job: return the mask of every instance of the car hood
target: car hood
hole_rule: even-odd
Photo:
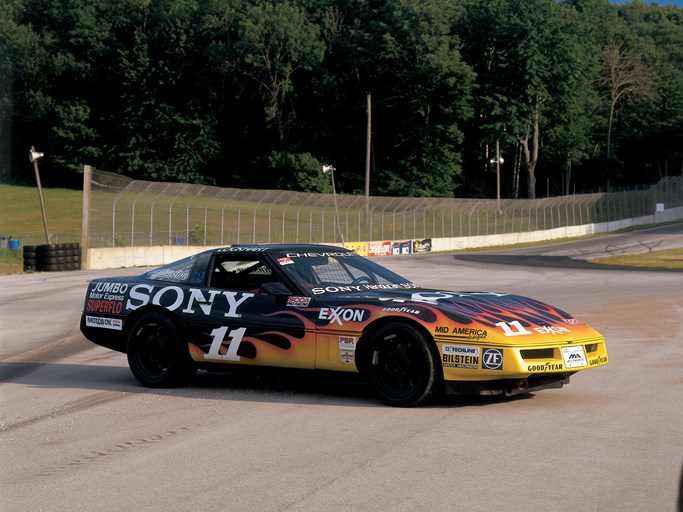
[[[560,309],[532,298],[518,295],[492,292],[460,292],[425,289],[376,291],[372,293],[379,304],[383,313],[411,317],[428,326],[436,337],[458,340],[476,340],[508,345],[571,343],[581,340],[602,339],[601,334],[580,320]]]

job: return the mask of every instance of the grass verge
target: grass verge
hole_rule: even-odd
[[[23,245],[45,244],[45,232],[37,187],[9,185],[3,184],[0,187],[0,236],[8,236],[21,240]],[[59,240],[53,240],[53,243],[80,241],[82,210],[82,192],[77,190],[59,189],[43,189],[47,222],[49,231],[60,234]]]
[[[18,274],[23,272],[23,251],[21,250],[0,249],[0,275]]]
[[[638,267],[648,267],[678,269],[683,269],[683,248],[673,249],[649,252],[640,254],[624,255],[589,260],[593,263],[609,265],[618,265]]]

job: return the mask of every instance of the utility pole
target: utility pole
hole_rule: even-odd
[[[497,211],[500,215],[502,212],[500,205],[501,201],[500,182],[500,166],[504,163],[504,159],[500,155],[500,151],[499,142],[497,139],[496,144],[496,157],[491,159],[490,159],[489,163],[494,164],[495,162],[496,168],[497,196]],[[487,148],[488,151],[488,145]]]
[[[89,268],[89,260],[88,256],[89,252],[89,231],[91,195],[92,171],[92,167],[89,165],[84,165],[83,180],[83,192],[82,215],[81,255],[81,269],[86,270]]]
[[[366,147],[365,185],[365,223],[367,224],[369,220],[369,202],[370,180],[370,171],[371,149],[371,93],[367,93],[367,124]]]
[[[33,146],[32,146],[29,152],[30,163],[33,163],[35,173],[39,196],[44,227],[45,232],[46,236],[47,244],[51,244],[51,236],[48,227],[44,200],[39,172],[38,164],[38,160],[44,156],[44,153],[40,152],[36,152]]]

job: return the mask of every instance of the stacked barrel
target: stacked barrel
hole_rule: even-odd
[[[24,271],[55,271],[80,270],[81,266],[81,255],[80,244],[76,243],[63,243],[61,244],[48,244],[23,246],[23,253]]]

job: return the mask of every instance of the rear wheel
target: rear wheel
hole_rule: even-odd
[[[138,320],[131,330],[128,338],[127,353],[129,365],[133,374],[140,383],[147,387],[158,388],[181,386],[187,384],[196,371],[196,366],[190,357],[187,345],[182,340],[179,334],[179,329],[171,319],[160,313],[147,313]]]
[[[381,399],[389,405],[400,406],[413,406],[426,403],[440,393],[443,388],[443,377],[441,369],[437,364],[438,356],[435,345],[417,328],[409,324],[393,323],[380,328],[369,340],[364,367],[371,384]]]

